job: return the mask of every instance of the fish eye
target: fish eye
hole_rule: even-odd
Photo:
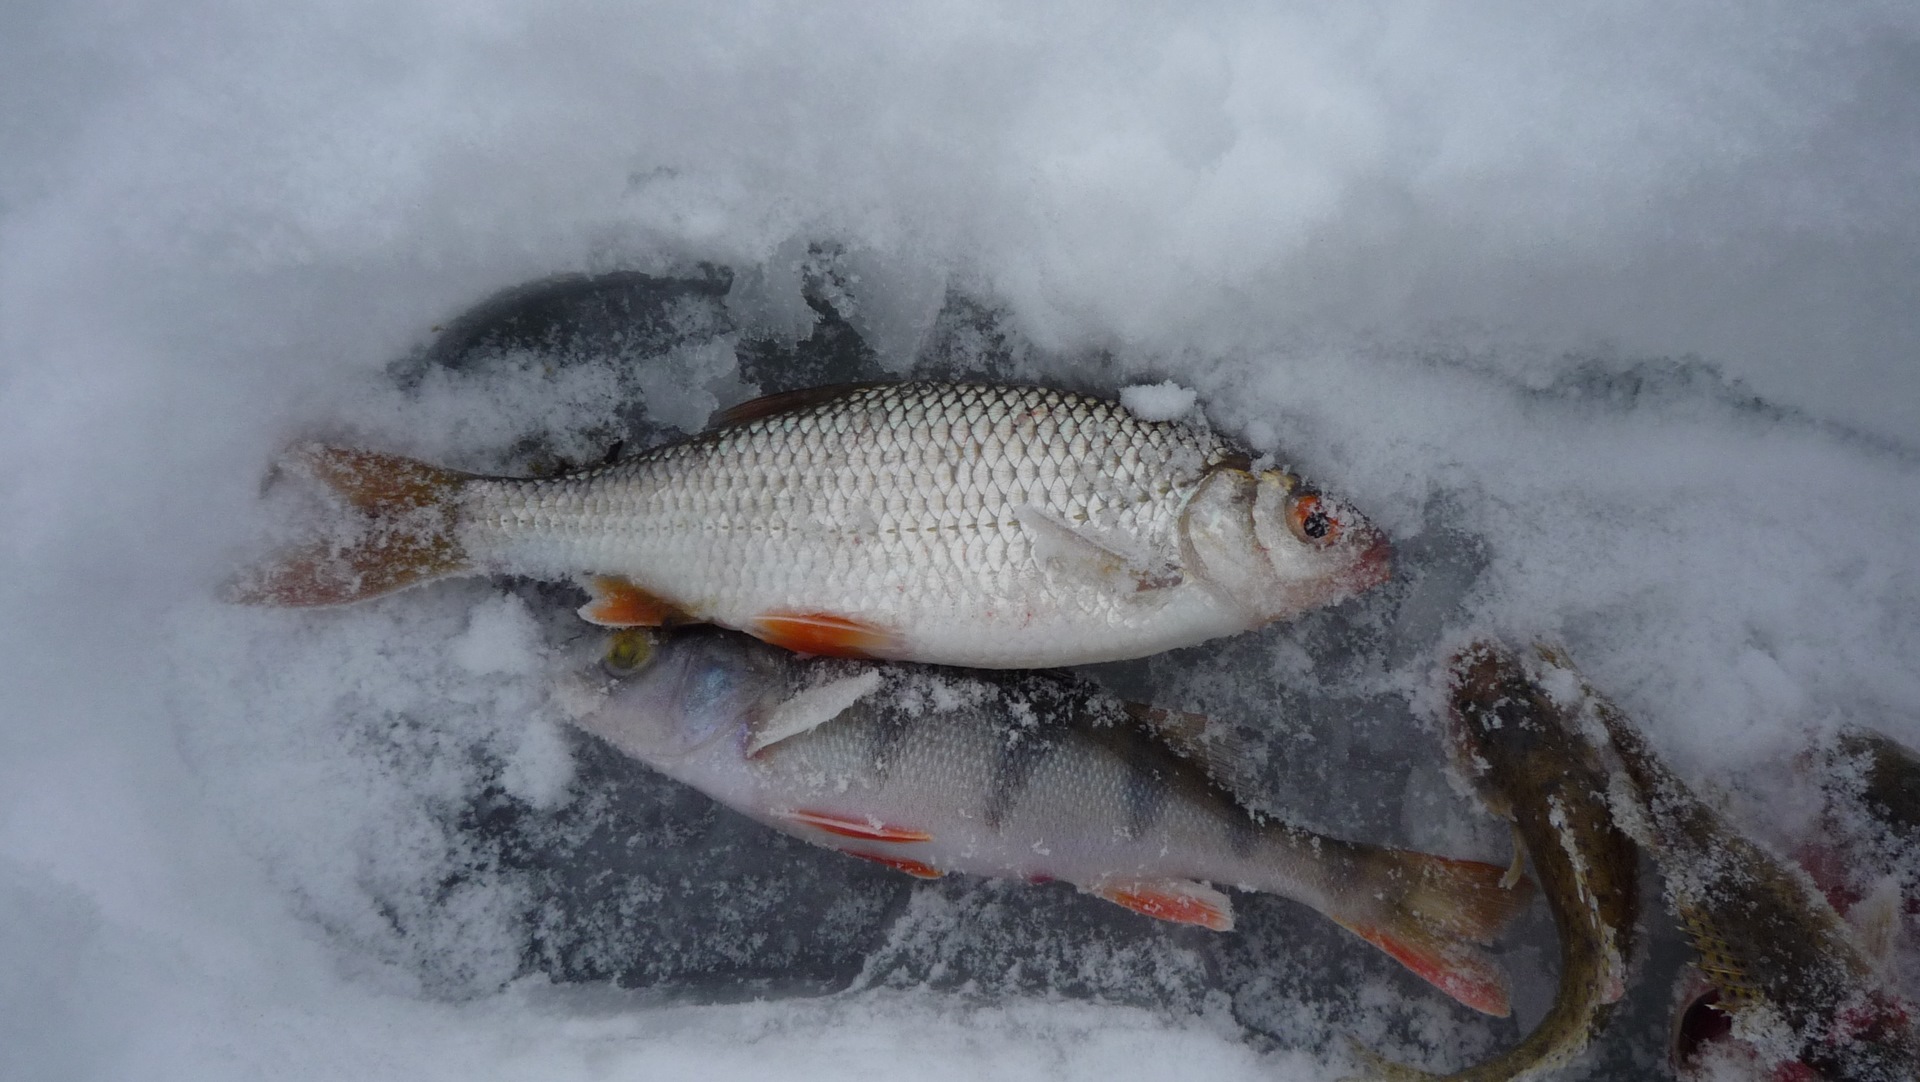
[[[618,677],[630,676],[649,666],[653,660],[654,648],[652,637],[646,629],[630,628],[616,631],[610,638],[602,660],[603,667],[611,675]]]
[[[1290,531],[1303,543],[1323,547],[1334,543],[1342,534],[1342,522],[1329,505],[1317,493],[1306,491],[1295,494],[1289,498],[1286,516]]]

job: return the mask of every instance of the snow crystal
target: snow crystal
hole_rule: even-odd
[[[1120,399],[1126,409],[1143,420],[1153,422],[1174,421],[1187,416],[1197,403],[1197,392],[1169,380],[1158,384],[1146,385],[1130,385],[1120,389]]]

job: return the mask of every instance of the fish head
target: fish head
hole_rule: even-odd
[[[611,653],[603,666],[610,680],[605,700],[577,720],[580,727],[613,743],[620,751],[661,768],[715,749],[734,750],[741,742],[722,738],[743,736],[783,685],[784,676],[770,650],[755,641],[733,633],[680,631],[671,633],[645,633],[645,650]]]
[[[1727,1001],[1722,991],[1695,966],[1686,966],[1676,980],[1674,1007],[1669,1036],[1668,1059],[1673,1076],[1683,1082],[1703,1082],[1726,1078],[1750,1079],[1754,1082],[1821,1082],[1825,1076],[1802,1060],[1778,1052],[1768,1055],[1760,1044],[1743,1036],[1737,1029],[1736,1007]]]
[[[1349,504],[1306,484],[1290,472],[1270,468],[1259,473],[1223,464],[1212,469],[1191,497],[1182,520],[1183,535],[1200,576],[1222,592],[1255,610],[1266,621],[1340,601],[1383,582],[1391,575],[1391,547],[1384,534]]]
[[[1597,779],[1602,776],[1596,753],[1579,735],[1568,712],[1535,678],[1521,658],[1498,644],[1481,640],[1455,654],[1447,670],[1447,719],[1445,735],[1453,762],[1476,789],[1492,813],[1509,815],[1511,793],[1541,791],[1556,780],[1579,776]]]

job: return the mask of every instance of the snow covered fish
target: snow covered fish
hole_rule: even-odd
[[[593,595],[582,616],[611,628],[711,621],[802,652],[1003,668],[1041,667],[1134,658],[1248,629],[1358,593],[1389,576],[1390,546],[1361,515],[1281,469],[1261,469],[1197,421],[1148,421],[1105,399],[1035,387],[913,382],[830,387],[773,396],[729,410],[709,432],[608,466],[543,480],[472,477],[388,454],[311,445],[294,451],[290,464],[318,477],[362,513],[351,535],[325,538],[245,577],[234,593],[244,603],[324,605],[358,601],[445,576],[494,572],[582,581]]]
[[[1734,830],[1657,757],[1637,728],[1611,702],[1587,689],[1594,717],[1604,726],[1629,785],[1632,812],[1622,821],[1655,856],[1665,879],[1668,899],[1701,956],[1698,967],[1713,990],[1711,1002],[1691,1002],[1682,1012],[1682,1025],[1703,1026],[1715,1012],[1729,1016],[1731,1034],[1778,1078],[1814,1078],[1834,1082],[1912,1082],[1920,1077],[1920,1031],[1915,1028],[1912,1006],[1888,989],[1848,925],[1806,872]]]
[[[1526,1038],[1497,1058],[1443,1077],[1456,1082],[1509,1082],[1537,1078],[1566,1066],[1598,1036],[1623,993],[1638,913],[1638,849],[1614,822],[1608,799],[1609,777],[1593,747],[1577,732],[1573,708],[1558,702],[1524,661],[1498,646],[1479,642],[1455,656],[1449,670],[1449,729],[1457,762],[1491,812],[1512,822],[1516,844],[1514,875],[1529,854],[1557,926],[1560,944],[1560,977],[1553,1006]],[[1395,1080],[1433,1079],[1442,1077],[1394,1064],[1362,1051],[1377,1077]],[[1551,669],[1562,664],[1559,655],[1541,650],[1539,659]]]
[[[854,662],[808,662],[736,635],[688,632],[665,635],[634,676],[584,687],[576,724],[665,774],[783,832],[924,878],[954,873],[1066,882],[1144,915],[1224,931],[1234,926],[1231,900],[1216,884],[1279,894],[1315,908],[1465,1004],[1495,1015],[1509,1011],[1504,971],[1472,943],[1486,941],[1526,904],[1530,883],[1502,885],[1505,868],[1346,841],[1254,817],[1192,763],[1156,740],[1118,699],[1045,673],[991,676]]]

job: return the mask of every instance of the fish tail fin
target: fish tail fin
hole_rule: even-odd
[[[1355,912],[1329,914],[1340,924],[1379,948],[1457,1001],[1484,1013],[1505,1018],[1510,1012],[1508,981],[1502,966],[1475,944],[1486,944],[1525,908],[1532,896],[1532,881],[1522,877],[1513,882],[1506,867],[1403,850],[1378,850],[1361,858],[1369,871],[1348,893],[1356,901]]]
[[[318,538],[282,551],[265,563],[245,571],[228,587],[227,599],[244,605],[313,606],[340,604],[379,596],[414,584],[466,571],[472,565],[455,536],[457,496],[472,476],[392,454],[309,444],[292,449],[274,471],[300,473],[318,480],[356,513]]]

